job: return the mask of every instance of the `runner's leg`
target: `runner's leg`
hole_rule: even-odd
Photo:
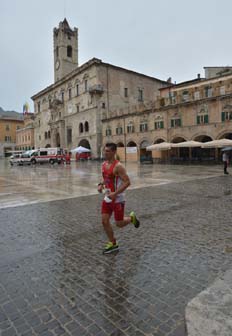
[[[112,227],[110,223],[110,216],[112,215],[105,213],[103,213],[102,216],[102,224],[104,228],[106,234],[110,242],[115,243],[114,233]]]

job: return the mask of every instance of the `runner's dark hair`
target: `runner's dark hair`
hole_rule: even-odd
[[[117,149],[117,145],[114,143],[106,143],[105,147],[107,147],[111,149],[112,151],[116,151]]]

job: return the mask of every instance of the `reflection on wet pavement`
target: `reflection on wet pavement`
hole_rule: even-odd
[[[118,253],[109,255],[101,255],[106,238],[103,232],[100,215],[101,196],[96,195],[95,187],[100,177],[100,165],[96,163],[78,164],[72,163],[71,167],[61,166],[16,167],[9,169],[5,166],[1,166],[1,201],[5,207],[0,210],[0,336],[7,336],[155,336],[186,336],[184,313],[187,302],[212,283],[219,274],[232,267],[231,244],[232,240],[231,225],[232,210],[229,205],[232,200],[231,176],[221,176],[221,167],[145,166],[127,165],[132,182],[136,188],[127,192],[126,212],[135,209],[141,221],[141,227],[137,230],[131,225],[122,230],[114,228],[120,249]],[[21,204],[34,201],[36,203],[12,208],[12,204]],[[52,202],[46,200],[59,199]]]
[[[7,159],[0,159],[0,208],[3,208],[48,201],[71,198],[86,195],[91,195],[96,194],[96,186],[101,176],[101,163],[97,162],[79,162],[81,163],[72,162],[71,165],[41,165],[17,167],[19,166],[10,167],[9,163]],[[221,175],[222,166],[199,166],[163,165],[142,165],[135,163],[127,163],[126,166],[132,183],[131,189],[143,187],[159,185],[175,182],[179,182]]]

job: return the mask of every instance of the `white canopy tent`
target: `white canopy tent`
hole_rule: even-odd
[[[87,148],[80,146],[77,147],[71,150],[71,152],[76,153],[86,153],[91,152],[91,150]]]
[[[232,140],[228,139],[218,139],[220,140],[215,140],[203,143],[202,143],[201,147],[204,148],[220,148],[228,146],[232,146]]]
[[[202,145],[202,143],[197,141],[194,141],[190,140],[192,141],[188,141],[177,143],[173,143],[172,146],[174,148],[181,148],[188,147],[186,148],[193,147],[201,147]]]
[[[167,150],[171,149],[172,145],[171,143],[163,142],[162,143],[154,144],[147,147],[146,148],[147,151],[158,150],[158,151],[163,150]]]

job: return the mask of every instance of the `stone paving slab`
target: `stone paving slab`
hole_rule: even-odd
[[[100,195],[94,195],[12,208],[0,209],[0,336],[22,335],[27,336],[39,335],[112,336],[186,336],[184,316],[185,307],[190,300],[207,287],[221,274],[232,267],[232,255],[229,251],[232,244],[231,220],[232,216],[232,178],[228,176],[217,177],[132,190],[127,192],[127,210],[136,209],[142,222],[141,228],[137,230],[131,226],[122,230],[116,229],[116,234],[121,248],[117,254],[104,256],[101,252],[105,239],[100,220],[99,209],[101,201]]]
[[[186,321],[188,336],[209,336],[213,335],[228,336],[232,336],[232,271],[228,270],[224,275],[219,278],[209,287],[205,290],[199,294],[192,300],[188,304],[186,310]]]

